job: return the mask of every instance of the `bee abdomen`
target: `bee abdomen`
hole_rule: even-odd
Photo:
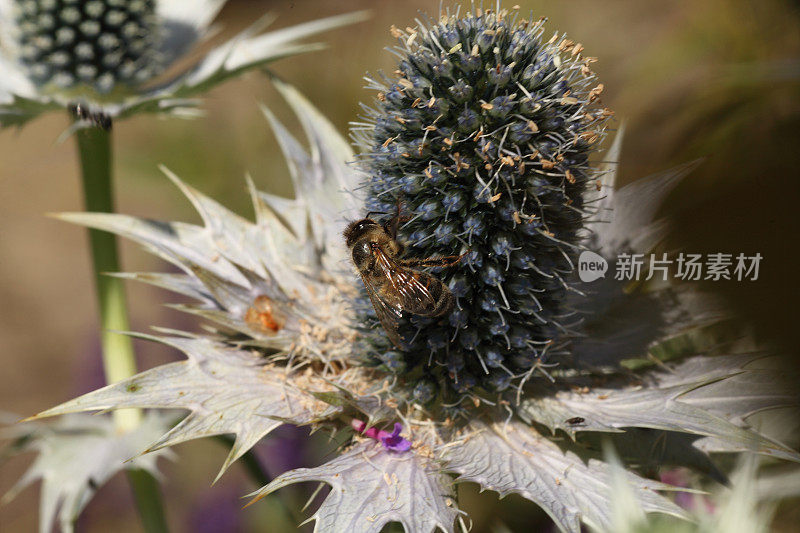
[[[429,295],[430,299],[426,302],[420,301],[420,306],[415,309],[407,309],[411,312],[422,316],[437,317],[447,314],[453,309],[455,302],[455,298],[448,288],[438,279],[426,273],[416,272],[417,280],[423,284]]]

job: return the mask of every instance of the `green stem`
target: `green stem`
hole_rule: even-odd
[[[299,507],[287,501],[286,488],[283,488],[279,493],[268,496],[261,500],[271,505],[275,512],[281,513],[285,521],[289,524],[296,526],[304,520],[301,513],[296,511]],[[252,449],[246,452],[239,460],[242,465],[250,477],[255,483],[257,487],[262,487],[270,483],[272,479],[265,470]],[[234,446],[235,442],[234,438],[228,435],[219,435],[214,438],[229,449]]]
[[[129,482],[131,486],[142,523],[143,530],[148,533],[165,533],[169,532],[162,502],[160,495],[160,488],[158,482],[150,473],[145,470],[137,469],[130,469],[126,471]]]
[[[113,383],[134,375],[137,370],[131,338],[115,332],[129,331],[126,298],[122,279],[108,277],[106,273],[120,271],[116,238],[113,234],[96,230],[89,230],[90,241],[101,326],[101,340],[106,383]],[[112,181],[110,132],[97,127],[82,128],[76,133],[82,171],[85,207],[88,212],[114,212]],[[121,431],[132,430],[141,422],[141,411],[133,409],[114,411],[116,427]]]
[[[89,230],[90,242],[100,318],[104,370],[107,383],[113,383],[134,375],[138,372],[131,338],[116,332],[130,331],[123,281],[104,274],[120,271],[116,238],[113,234],[96,230]],[[95,127],[79,129],[76,133],[81,167],[86,211],[114,213],[112,178],[112,156],[110,131]],[[148,533],[163,533],[168,531],[158,483],[149,472],[138,469],[127,471],[144,529]],[[142,415],[140,409],[124,409],[113,412],[116,429],[121,433],[135,429],[141,423]]]

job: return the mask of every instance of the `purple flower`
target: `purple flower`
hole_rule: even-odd
[[[410,449],[411,445],[410,441],[400,436],[400,432],[402,431],[402,425],[399,423],[395,423],[393,432],[391,434],[385,431],[379,431],[379,439],[387,449],[398,452],[404,452]]]
[[[411,447],[411,442],[399,435],[402,430],[402,426],[399,422],[394,424],[393,432],[389,433],[388,431],[380,430],[374,427],[366,428],[366,423],[360,420],[354,419],[351,424],[354,429],[359,433],[376,440],[380,441],[386,449],[397,452],[403,452],[408,451]]]

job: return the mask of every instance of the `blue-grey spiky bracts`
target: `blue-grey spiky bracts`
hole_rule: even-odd
[[[132,87],[151,79],[160,68],[158,46],[161,35],[155,0],[96,0],[80,2],[76,0],[17,0],[14,11],[20,55],[30,73],[31,79],[40,86],[52,85],[53,89],[61,91],[84,85],[104,95],[120,85]]]
[[[416,401],[427,402],[442,388],[457,395],[472,390],[501,391],[531,372],[545,357],[563,348],[565,334],[575,319],[564,306],[586,211],[583,192],[600,184],[588,158],[602,137],[610,112],[595,104],[603,87],[596,80],[582,46],[557,33],[546,37],[542,20],[531,22],[513,12],[476,9],[463,16],[446,14],[437,22],[421,23],[416,29],[391,30],[400,45],[392,50],[401,59],[394,75],[368,80],[378,92],[374,107],[367,109],[366,123],[355,125],[355,138],[363,146],[362,166],[368,176],[366,183],[367,211],[393,213],[400,204],[404,217],[397,237],[407,245],[406,256],[419,258],[466,254],[457,265],[436,272],[457,299],[453,312],[442,319],[428,320],[410,316],[400,328],[407,350],[392,350],[379,327],[368,334],[372,362],[409,377]],[[361,312],[365,323],[376,322],[368,305]]]

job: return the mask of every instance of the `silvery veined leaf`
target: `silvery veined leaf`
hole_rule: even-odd
[[[278,347],[287,347],[290,343],[284,337],[297,331],[296,315],[304,310],[302,303],[309,300],[310,278],[298,275],[297,270],[303,267],[299,261],[290,265],[289,261],[300,258],[281,256],[281,250],[289,246],[282,242],[280,250],[273,239],[278,221],[269,222],[273,226],[252,223],[227,210],[219,204],[169,174],[198,209],[206,225],[200,226],[178,222],[164,223],[125,215],[94,213],[74,213],[58,215],[62,219],[95,228],[113,232],[138,242],[153,253],[176,265],[186,272],[188,276],[148,274],[130,274],[122,276],[152,283],[198,299],[202,305],[181,306],[183,310],[194,312],[234,330],[248,332],[244,319],[247,309],[258,295],[268,296],[290,320],[280,332],[265,339]],[[302,296],[289,304],[289,294]]]
[[[459,513],[457,506],[451,477],[441,472],[433,460],[412,450],[404,453],[392,452],[373,442],[362,442],[333,460],[315,468],[300,468],[285,473],[251,495],[257,500],[285,486],[298,482],[321,481],[331,486],[330,493],[310,520],[315,520],[315,531],[326,532],[379,533],[388,522],[400,522],[407,532],[429,533],[439,529],[445,532],[452,532],[454,523]]]
[[[608,464],[596,459],[585,460],[570,451],[564,451],[554,442],[539,434],[532,428],[515,421],[488,424],[475,420],[464,430],[462,439],[444,445],[442,452],[445,470],[459,475],[458,481],[477,482],[482,488],[498,492],[501,497],[511,493],[517,493],[541,506],[563,531],[581,532],[581,521],[595,529],[606,530],[611,526],[612,498],[612,486]],[[686,518],[685,512],[655,491],[660,490],[673,490],[674,487],[640,477],[631,472],[625,472],[626,478],[631,485],[637,500],[646,512],[659,512]]]
[[[290,270],[288,260],[271,239],[271,227],[252,223],[227,209],[217,202],[188,185],[167,170],[163,169],[168,176],[192,202],[204,222],[203,226],[179,222],[163,222],[125,215],[101,213],[63,213],[56,216],[62,220],[118,234],[141,244],[152,253],[174,264],[189,273],[203,272],[233,284],[248,286],[248,278],[240,269],[247,269],[262,278],[271,278],[283,292],[303,291],[307,289]]]
[[[118,234],[142,244],[146,249],[181,268],[188,275],[125,274],[121,276],[152,283],[195,298],[201,303],[179,307],[203,316],[225,327],[254,337],[258,345],[289,350],[288,334],[297,336],[299,322],[316,323],[328,320],[318,314],[327,307],[311,294],[322,295],[331,291],[331,274],[339,275],[347,264],[339,229],[346,219],[354,217],[357,207],[352,195],[341,192],[353,188],[358,180],[357,172],[346,164],[353,154],[346,142],[310,103],[289,86],[276,81],[278,88],[301,120],[310,144],[310,154],[265,110],[286,155],[297,192],[297,200],[288,200],[260,192],[248,181],[256,215],[255,223],[242,218],[182,181],[164,168],[168,176],[192,202],[203,220],[202,226],[178,222],[163,222],[124,215],[95,213],[70,213],[58,215],[61,219]],[[279,334],[260,335],[245,323],[244,316],[256,297],[266,295],[288,320]],[[346,331],[339,311],[328,313],[337,331]]]
[[[57,518],[62,532],[72,532],[74,522],[99,488],[118,472],[125,469],[143,469],[158,477],[156,462],[162,452],[140,456],[141,452],[155,439],[167,431],[173,418],[160,413],[147,413],[138,427],[129,432],[121,434],[116,430],[111,416],[93,416],[81,414],[72,414],[47,423],[29,422],[0,429],[0,438],[13,439],[3,455],[14,455],[31,451],[39,453],[32,466],[3,499],[8,501],[37,480],[42,480],[39,516],[39,532],[50,533]]]
[[[324,384],[310,376],[304,377],[301,370],[290,379],[288,370],[267,363],[263,357],[248,351],[240,350],[203,338],[157,337],[141,336],[175,347],[186,354],[187,360],[160,366],[87,394],[38,414],[34,419],[74,412],[134,407],[187,409],[191,413],[177,425],[149,446],[148,452],[196,438],[227,434],[235,435],[235,442],[218,475],[217,480],[233,462],[244,454],[262,438],[286,421],[300,426],[336,414],[336,410],[299,388],[303,384],[312,389]]]
[[[580,431],[622,432],[629,427],[649,428],[689,433],[712,438],[729,446],[728,451],[752,451],[796,461],[800,459],[795,451],[761,434],[757,429],[744,427],[746,417],[763,409],[797,404],[797,399],[786,379],[782,379],[778,370],[760,366],[758,355],[693,357],[671,367],[650,372],[641,377],[642,382],[618,386],[575,387],[524,399],[518,411],[523,418],[543,424],[554,431],[560,429],[573,436]],[[579,424],[570,422],[580,418]]]

